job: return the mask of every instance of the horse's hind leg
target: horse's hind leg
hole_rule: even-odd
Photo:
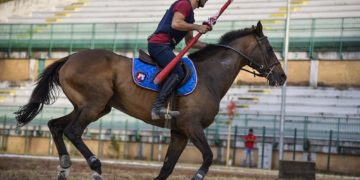
[[[57,179],[66,179],[69,174],[69,168],[71,165],[70,157],[66,148],[63,138],[63,132],[65,128],[70,122],[74,117],[74,112],[71,113],[65,116],[55,119],[53,119],[48,122],[48,126],[52,135],[52,137],[56,146],[58,153],[60,161],[59,169],[59,173]]]
[[[197,147],[202,154],[203,160],[202,166],[200,168],[197,172],[192,179],[197,180],[202,180],[208,171],[213,159],[213,154],[210,147],[208,143],[202,127],[199,125],[193,125],[188,129],[187,134],[188,138],[189,137],[191,142]]]
[[[85,129],[88,125],[89,124],[94,121],[101,117],[101,116],[110,112],[111,108],[112,107],[106,106],[105,108],[101,108],[98,106],[85,106],[78,111],[78,116],[76,120],[71,122],[65,129],[64,132],[65,135],[73,144],[80,152],[87,161],[90,167],[96,173],[93,175],[93,179],[102,179],[101,175],[102,173],[100,160],[96,158],[96,157],[85,144],[81,137]],[[100,111],[98,110],[101,109]]]
[[[158,177],[154,179],[159,180],[166,179],[172,172],[175,166],[175,165],[184,149],[186,147],[188,140],[188,138],[184,135],[179,133],[179,132],[172,130],[171,133],[171,139],[167,152],[164,162],[163,166]]]

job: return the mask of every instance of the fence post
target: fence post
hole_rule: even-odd
[[[26,126],[25,133],[25,143],[24,150],[24,154],[27,154],[28,152],[29,147],[28,149],[29,142],[29,137],[28,136],[29,132],[28,128],[29,130],[29,126]]]
[[[29,41],[28,50],[28,58],[31,59],[32,57],[32,45],[33,41],[32,43],[33,39],[33,34],[34,28],[33,30],[34,24],[31,24],[30,27],[29,37],[30,35],[29,39],[30,37]]]
[[[262,150],[261,155],[262,153],[261,158],[261,167],[263,170],[264,166],[264,149],[265,137],[265,133],[266,129],[264,125],[263,127],[262,142]]]
[[[307,134],[308,136],[307,132],[308,126],[308,116],[305,116],[304,122],[304,126],[303,131],[304,131],[303,134],[303,141],[305,142],[303,142],[305,145],[307,138]]]
[[[49,139],[49,144],[48,155],[52,155],[53,153],[52,148],[53,144],[53,140],[52,135],[50,132]]]
[[[236,157],[236,149],[237,135],[238,127],[236,124],[235,129],[234,135],[233,148],[233,160],[232,165],[235,165]]]
[[[126,159],[128,155],[127,147],[128,143],[128,134],[127,136],[128,128],[128,120],[126,120],[125,123],[125,133],[124,138],[125,136],[124,141],[124,149],[123,153],[124,151],[123,158]]]
[[[51,24],[50,25],[50,39],[49,43],[48,56],[50,59],[52,57],[52,53],[53,43],[53,36],[54,32],[52,31],[54,31],[54,27],[53,26],[55,25]]]
[[[9,133],[5,132],[7,131],[6,126],[6,121],[7,117],[8,116],[4,115],[3,127],[0,136],[1,134],[1,145],[0,150],[5,150],[6,144],[6,138]]]
[[[338,118],[337,131],[337,135],[336,146],[337,152],[339,152],[340,140],[339,141],[340,131],[340,120],[342,119]]]
[[[45,67],[45,63],[46,59],[42,57],[41,57],[37,59],[38,61],[38,77],[40,77],[41,73],[44,71]]]
[[[96,25],[94,22],[92,25],[92,34],[91,45],[90,49],[94,49],[95,47],[95,37]]]
[[[3,128],[4,129],[6,129],[6,127],[7,115],[4,115]]]
[[[276,125],[277,115],[274,115],[273,124],[273,135],[272,144],[273,148],[276,142],[276,139],[275,141],[276,137],[276,133],[277,129],[276,131]]]
[[[134,57],[138,56],[138,43],[139,29],[139,23],[137,23],[136,26],[136,33],[135,44],[134,53]]]
[[[332,130],[330,130],[329,141],[328,155],[327,164],[327,171],[331,170],[330,169],[330,156],[331,152],[332,138]]]
[[[293,148],[293,160],[297,159],[295,158],[296,154],[296,148],[297,134],[297,128],[295,128],[294,133],[294,139],[293,143],[294,141],[293,145],[294,143]]]
[[[13,27],[15,25],[11,24],[10,25],[9,37],[8,46],[8,53],[7,51],[9,59],[11,57],[11,53],[12,49],[11,50],[12,46],[12,41]]]
[[[227,134],[226,153],[226,166],[228,166],[231,164],[229,163],[230,157],[230,151],[231,135],[232,119],[229,119],[227,123],[228,129]]]
[[[73,46],[74,32],[74,24],[71,24],[70,27],[71,27],[70,38],[70,43],[69,52],[67,53],[72,54],[73,50]]]
[[[113,49],[112,47],[114,53],[116,50],[117,37],[119,36],[117,36],[118,30],[117,32],[118,27],[118,23],[115,23],[114,35],[113,42]]]
[[[102,150],[103,148],[102,145],[103,147],[102,142],[102,137],[101,139],[102,133],[102,119],[100,119],[99,127],[99,131],[98,144],[98,157],[101,157],[102,155]]]
[[[315,30],[316,19],[312,19],[311,32],[311,37],[309,51],[309,55],[311,60],[313,59],[314,55],[314,45],[315,47],[314,43],[315,44],[314,40],[314,36]]]
[[[339,55],[341,60],[343,60],[343,38],[344,34],[343,36],[344,32],[344,18],[342,18],[342,20],[341,25],[342,23],[341,30],[341,34],[339,44]]]
[[[248,114],[246,114],[245,117],[245,129],[248,129]]]
[[[154,146],[154,136],[155,138],[154,134],[155,130],[155,126],[152,126],[152,132],[151,145],[150,160],[153,161]]]

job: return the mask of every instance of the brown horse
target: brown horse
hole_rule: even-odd
[[[90,167],[94,172],[93,179],[102,179],[101,163],[84,143],[81,137],[86,127],[91,123],[110,112],[112,107],[147,123],[160,127],[164,127],[165,120],[151,121],[151,108],[157,93],[141,88],[134,84],[131,74],[132,59],[104,50],[85,50],[61,59],[47,67],[40,77],[28,103],[16,112],[19,127],[23,126],[34,118],[42,109],[44,104],[49,104],[55,100],[54,88],[60,86],[65,94],[74,106],[74,110],[68,115],[55,119],[50,120],[48,124],[58,151],[61,169],[58,175],[58,179],[66,179],[71,165],[70,157],[64,143],[63,134],[67,137],[81,153],[87,161]],[[213,155],[203,130],[211,124],[219,110],[220,101],[232,84],[242,67],[247,65],[258,71],[257,75],[266,77],[271,85],[281,85],[286,81],[286,76],[266,37],[262,31],[262,26],[260,22],[255,27],[229,32],[222,36],[218,44],[210,45],[188,56],[194,61],[198,77],[198,85],[193,93],[186,96],[176,97],[176,107],[180,113],[171,129],[171,139],[163,166],[157,179],[166,179],[172,172],[189,139],[199,150],[203,157],[203,163],[192,179],[203,179],[212,163]]]

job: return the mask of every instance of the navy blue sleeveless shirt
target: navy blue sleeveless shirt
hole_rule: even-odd
[[[175,2],[174,2],[166,12],[159,24],[157,28],[154,33],[155,34],[164,33],[169,35],[171,43],[170,41],[169,43],[174,47],[184,38],[187,33],[187,31],[180,31],[176,30],[171,27],[172,21],[174,14],[174,6],[180,1],[186,1],[191,4],[190,0],[179,0]],[[188,15],[186,16],[185,21],[186,22],[192,24],[195,22],[193,9],[191,7],[191,9]]]

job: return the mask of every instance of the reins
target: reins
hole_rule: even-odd
[[[244,58],[249,62],[249,66],[258,71],[259,72],[260,72],[264,70],[269,72],[263,73],[256,73],[255,71],[251,71],[243,68],[240,69],[243,70],[249,73],[254,75],[254,77],[257,76],[262,77],[266,77],[266,78],[271,74],[273,70],[276,65],[280,64],[280,62],[276,62],[265,68],[264,69],[264,65],[261,65],[257,63],[250,57],[244,53],[228,45],[218,44],[211,44],[211,45],[224,48],[227,49],[229,49],[235,52]]]

